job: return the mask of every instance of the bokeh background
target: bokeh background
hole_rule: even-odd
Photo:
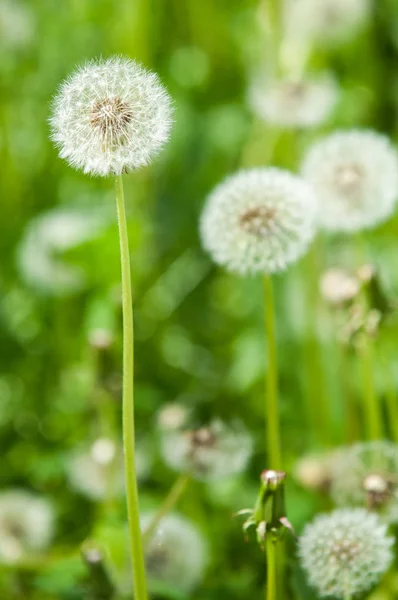
[[[170,144],[150,168],[125,176],[133,275],[136,331],[136,375],[137,433],[144,464],[140,485],[142,508],[155,509],[177,477],[165,463],[159,450],[157,414],[167,403],[177,402],[189,408],[199,426],[215,416],[228,422],[240,419],[252,436],[254,451],[250,464],[240,476],[210,483],[193,481],[179,503],[178,512],[194,522],[206,541],[207,566],[199,584],[187,594],[170,584],[154,591],[154,598],[238,600],[264,593],[265,557],[254,541],[244,542],[240,520],[232,518],[235,511],[252,506],[257,494],[259,473],[266,467],[263,389],[266,360],[263,320],[263,283],[260,278],[239,279],[213,266],[201,248],[197,224],[206,195],[221,179],[241,166],[272,164],[297,170],[303,150],[320,134],[338,127],[371,127],[396,137],[398,108],[398,5],[396,0],[377,0],[371,18],[340,45],[315,47],[307,68],[333,72],[342,89],[334,115],[321,130],[306,132],[277,131],[257,121],[247,104],[247,86],[254,72],[267,60],[258,2],[247,0],[64,0],[0,0],[0,151],[1,155],[0,290],[0,493],[15,488],[34,492],[50,501],[55,513],[55,532],[49,551],[16,564],[0,564],[0,597],[45,600],[113,597],[95,579],[80,556],[80,547],[87,538],[97,540],[107,549],[120,544],[125,518],[123,497],[100,502],[70,484],[68,458],[100,437],[121,442],[121,318],[119,249],[112,179],[92,179],[72,170],[59,158],[49,139],[50,102],[60,82],[79,64],[94,57],[125,54],[157,72],[175,100],[175,123]],[[332,334],[333,324],[324,306],[316,309],[317,277],[326,265],[357,265],[353,242],[347,238],[322,239],[322,265],[316,251],[275,280],[285,463],[289,474],[300,455],[357,437],[344,420],[338,348]],[[398,221],[396,216],[364,239],[366,256],[377,264],[387,294],[398,295],[397,242]],[[326,501],[304,490],[290,475],[287,484],[288,517],[298,531]],[[332,414],[328,440],[312,425],[309,398],[325,395]],[[290,540],[289,598],[313,598],[294,560],[294,541]],[[385,355],[393,365],[396,330],[392,325],[386,335]],[[376,373],[380,394],[385,394],[383,373]],[[353,375],[350,386],[360,397],[360,384]]]

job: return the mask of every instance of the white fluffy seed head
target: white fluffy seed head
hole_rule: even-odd
[[[325,301],[332,306],[336,307],[352,301],[357,297],[360,291],[360,283],[358,279],[346,271],[340,268],[330,268],[321,276],[320,287],[321,294]]]
[[[306,527],[299,543],[299,552],[302,565],[308,576],[309,582],[318,591],[321,596],[333,596],[340,599],[351,597],[370,588],[388,568],[392,560],[393,556],[391,548],[394,541],[392,537],[388,537],[386,526],[382,524],[378,516],[363,509],[338,509],[331,513],[318,516],[313,522]]]
[[[161,439],[161,449],[164,460],[172,469],[183,472],[188,472],[198,479],[212,481],[237,475],[245,469],[251,456],[253,443],[251,438],[245,429],[239,424],[230,427],[218,420],[214,420],[206,427],[194,430],[164,430]]]
[[[285,14],[287,35],[291,37],[302,37],[323,44],[333,44],[341,42],[350,37],[367,19],[371,11],[371,0],[287,0]]]
[[[191,522],[179,515],[171,514],[164,517],[160,522],[145,548],[145,561],[149,579],[152,584],[157,583],[167,584],[174,589],[179,590],[185,593],[190,592],[201,580],[207,561],[207,546],[200,532]],[[151,522],[153,515],[147,513],[141,520],[143,531]]]
[[[54,513],[51,504],[45,499],[22,490],[10,490],[0,493],[0,562],[15,562],[27,555],[45,549],[49,544],[54,532]]]
[[[333,463],[331,493],[333,500],[338,506],[367,506],[379,512],[381,517],[388,523],[398,522],[398,445],[388,441],[372,441],[374,442],[357,443],[350,447],[342,448],[335,452],[335,458]]]
[[[200,227],[203,246],[210,254],[215,262],[223,266],[228,270],[243,275],[251,273],[272,273],[284,270],[290,263],[294,262],[305,252],[315,233],[316,209],[316,201],[313,191],[302,179],[286,171],[276,168],[258,168],[239,172],[229,177],[214,190],[208,199],[202,215]]]
[[[318,217],[320,226],[328,230],[350,232],[372,227],[387,219],[394,209],[398,193],[398,155],[387,137],[375,132],[363,130],[351,130],[333,133],[315,144],[309,151],[302,164],[302,175],[313,187],[319,203]]]
[[[88,62],[69,77],[62,85],[53,103],[53,113],[51,118],[52,138],[58,147],[61,157],[66,159],[71,166],[93,175],[105,176],[111,174],[118,174],[147,165],[169,138],[172,119],[172,109],[170,97],[156,75],[146,70],[134,61],[123,57],[116,57]]]
[[[338,87],[334,79],[329,76],[320,76],[306,79],[285,79],[270,81],[260,78],[254,81],[249,90],[249,101],[254,113],[261,119],[271,124],[282,127],[294,127],[307,128],[319,125],[329,117],[336,103],[338,95]]]

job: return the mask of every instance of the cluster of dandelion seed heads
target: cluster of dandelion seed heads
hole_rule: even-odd
[[[9,562],[17,561],[29,553],[45,549],[54,534],[54,513],[51,504],[43,498],[22,490],[16,489],[0,493],[0,561]]]
[[[219,420],[213,420],[208,426],[193,430],[184,429],[164,431],[161,440],[161,449],[164,460],[170,467],[178,471],[190,473],[198,479],[209,480],[215,480],[233,476],[243,472],[247,465],[252,453],[253,442],[250,436],[240,423],[229,426]]]
[[[335,452],[335,458],[333,462],[331,493],[334,502],[339,506],[367,506],[372,509],[377,510],[386,522],[398,522],[398,445],[388,441],[374,441],[372,442],[358,443],[346,448],[342,448]]]
[[[289,264],[295,261],[305,252],[315,233],[316,209],[316,199],[310,187],[298,177],[286,171],[275,168],[258,168],[239,172],[229,177],[215,189],[208,199],[202,215],[200,226],[203,246],[210,254],[215,262],[223,266],[228,270],[242,275],[252,273],[271,273],[284,270]]]
[[[283,127],[298,127],[302,128],[318,126],[330,116],[338,97],[338,87],[334,79],[328,76],[314,78],[302,79],[289,79],[273,80],[259,79],[255,80],[249,90],[249,101],[254,112],[259,118],[271,124]]]
[[[286,37],[303,38],[309,41],[314,41],[324,44],[333,44],[345,40],[363,24],[369,16],[371,11],[371,0],[321,0],[289,0],[286,3],[285,20]]]
[[[109,59],[89,62],[69,77],[62,86],[53,103],[53,114],[51,120],[52,138],[59,148],[61,157],[66,159],[72,166],[90,174],[104,176],[111,174],[118,174],[147,165],[169,138],[172,119],[172,108],[169,96],[156,74],[149,72],[132,60],[120,57],[113,57]]]
[[[322,227],[329,230],[350,232],[372,227],[388,218],[394,209],[398,194],[398,155],[387,137],[372,131],[362,130],[352,130],[333,133],[315,144],[310,150],[303,163],[302,175],[313,187],[318,198],[319,206],[319,222]]]
[[[150,581],[168,584],[184,592],[189,592],[200,582],[207,562],[207,546],[203,537],[197,528],[189,521],[181,516],[175,514],[171,514],[164,517],[160,522],[145,548],[145,562]],[[153,515],[147,513],[141,520],[143,531],[151,522]]]
[[[338,509],[330,514],[326,514],[316,517],[314,521],[306,527],[299,541],[299,553],[302,565],[308,576],[310,584],[317,589],[321,596],[332,596],[343,599],[353,596],[370,588],[388,568],[393,557],[391,548],[393,544],[393,538],[387,536],[386,526],[382,524],[378,516],[363,509]]]

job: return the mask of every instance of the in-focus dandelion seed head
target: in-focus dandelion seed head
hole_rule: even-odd
[[[241,473],[246,467],[251,456],[253,443],[251,437],[240,423],[229,426],[219,420],[213,420],[208,426],[193,430],[174,430],[164,431],[161,440],[161,449],[163,458],[170,467],[178,471],[190,473],[198,479],[213,480],[230,477]]]
[[[0,561],[13,563],[32,553],[44,550],[49,544],[54,532],[54,512],[52,506],[46,499],[23,490],[14,489],[5,491],[0,494]]]
[[[388,441],[374,441],[354,444],[350,447],[342,448],[336,451],[333,465],[332,476],[331,494],[334,501],[338,506],[368,506],[369,509],[376,510],[385,521],[389,523],[398,522],[398,445]]]
[[[243,275],[251,273],[271,273],[284,270],[289,264],[296,261],[307,249],[315,233],[316,207],[315,196],[310,188],[304,181],[288,172],[277,168],[259,168],[239,172],[228,178],[215,189],[209,197],[203,212],[200,224],[202,243],[215,262],[229,270]]]
[[[310,583],[318,592],[322,596],[332,596],[343,600],[369,589],[387,570],[392,560],[392,547],[394,540],[387,535],[387,528],[380,520],[378,516],[362,508],[352,509],[338,509],[329,514],[318,515],[311,524],[307,525],[299,542],[299,553],[302,565],[307,574]]]
[[[202,578],[208,559],[208,550],[207,545],[202,535],[196,526],[184,517],[174,514],[169,514],[162,519],[148,543],[145,550],[145,560],[149,579],[152,583],[157,582],[170,585],[173,589],[177,589],[186,593],[195,588]],[[143,531],[150,523],[154,515],[148,514],[141,519]]]
[[[54,101],[51,122],[53,140],[59,148],[60,156],[65,159],[74,167],[90,174],[104,176],[111,174],[118,174],[147,165],[162,147],[169,137],[172,120],[172,108],[169,96],[156,75],[148,71],[132,60],[120,57],[113,57],[106,60],[91,61],[84,65],[65,81]]]
[[[331,76],[318,76],[310,78],[271,80],[261,78],[255,79],[249,89],[249,102],[255,114],[261,119],[273,125],[284,127],[296,127],[301,128],[314,127],[321,124],[328,119],[336,103],[338,96],[338,85]]]
[[[364,130],[338,131],[317,142],[309,151],[302,164],[302,175],[313,187],[319,203],[318,217],[320,226],[331,231],[351,232],[373,227],[387,219],[393,212],[398,195],[398,156],[396,150],[385,136],[376,132]]]

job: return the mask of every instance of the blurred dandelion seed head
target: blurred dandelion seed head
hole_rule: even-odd
[[[331,231],[351,232],[372,227],[387,219],[394,209],[398,194],[398,155],[388,138],[376,132],[363,130],[351,130],[333,133],[315,144],[310,150],[304,160],[302,168],[302,175],[313,187],[319,202],[319,209],[318,213],[320,226]]]
[[[163,433],[161,440],[161,449],[164,460],[172,469],[183,472],[189,472],[198,479],[213,480],[229,477],[239,474],[245,469],[252,454],[252,439],[243,427],[239,424],[230,427],[218,420],[213,420],[208,426],[193,430],[170,430]]]
[[[176,430],[186,426],[189,415],[189,411],[186,407],[176,402],[174,403],[170,403],[163,407],[159,412],[157,418],[157,422],[160,429],[165,431],[170,430]]]
[[[334,596],[342,599],[353,596],[370,588],[388,568],[393,557],[391,548],[394,542],[393,538],[387,536],[387,528],[380,520],[378,516],[363,509],[337,509],[330,514],[318,515],[311,524],[307,525],[299,542],[299,553],[302,565],[308,576],[310,584],[317,589],[321,596]]]
[[[388,441],[376,441],[355,444],[350,447],[338,449],[335,454],[335,459],[333,463],[331,493],[334,502],[339,506],[364,506],[379,511],[382,518],[389,523],[398,522],[398,445]]]
[[[51,504],[45,499],[22,490],[9,490],[0,493],[0,562],[15,562],[27,555],[45,549],[49,544],[54,532],[54,513]]]
[[[289,264],[297,260],[307,249],[315,233],[316,207],[315,196],[310,188],[304,181],[290,173],[276,168],[259,168],[240,172],[229,177],[214,190],[208,199],[203,212],[200,226],[203,246],[217,263],[232,271],[242,275],[252,273],[271,273],[284,270]]]
[[[344,41],[354,34],[366,21],[371,12],[371,4],[370,0],[290,0],[286,1],[285,20],[286,37],[302,38],[310,42],[316,42],[320,44],[336,44]]]
[[[331,469],[333,458],[333,454],[311,454],[301,458],[295,465],[294,472],[295,479],[306,489],[324,492],[328,490],[330,486],[332,476]]]
[[[34,15],[29,5],[25,2],[22,3],[17,0],[1,0],[0,5],[0,48],[3,47],[7,50],[25,48],[34,38],[36,26]]]
[[[335,106],[338,96],[338,85],[331,76],[320,76],[316,78],[300,79],[286,79],[271,81],[261,78],[254,80],[249,90],[249,102],[254,113],[261,119],[271,124],[283,127],[314,127],[326,121]]]
[[[203,537],[199,531],[191,522],[179,515],[170,514],[163,518],[148,543],[145,550],[145,559],[149,580],[165,583],[184,592],[189,592],[199,583],[203,575],[208,559],[208,553],[207,546]],[[147,513],[141,520],[143,531],[150,524],[153,515]]]
[[[148,165],[169,138],[172,120],[172,109],[170,97],[155,74],[148,71],[132,60],[118,56],[105,60],[91,61],[82,66],[65,81],[53,103],[53,113],[51,118],[52,138],[59,149],[60,156],[68,161],[71,166],[90,174],[103,176],[117,174]]]
[[[121,450],[117,448],[115,444],[112,440],[105,438],[98,438],[89,448],[73,453],[67,464],[67,474],[71,487],[83,495],[95,501],[101,500],[108,495],[114,497],[121,494],[124,488],[124,477],[122,455]]]
[[[322,296],[326,302],[333,306],[338,306],[354,300],[360,292],[360,284],[358,279],[348,273],[344,270],[339,268],[331,268],[325,272],[322,276],[320,284],[320,289]]]

